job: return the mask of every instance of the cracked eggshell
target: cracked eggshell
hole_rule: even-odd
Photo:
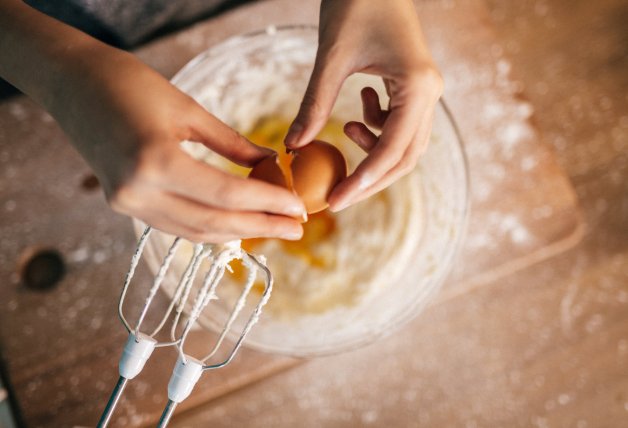
[[[250,172],[249,174],[249,178],[253,178],[286,188],[288,188],[287,181],[279,165],[277,153],[273,155],[265,158],[256,164]]]
[[[303,200],[308,214],[316,213],[327,208],[328,204],[327,200],[332,190],[340,181],[346,177],[347,171],[346,160],[340,151],[333,145],[322,141],[314,141],[299,149],[294,151],[293,158],[291,165],[293,189]]]
[[[327,209],[328,205],[327,200],[335,185],[345,178],[347,173],[347,166],[345,158],[339,150],[331,144],[321,141],[312,141],[311,143],[290,153],[289,166],[282,171],[277,155],[270,156],[259,162],[250,172],[249,177],[262,180],[266,182],[284,187],[296,193],[303,201],[309,215]],[[286,177],[284,172],[292,176]]]

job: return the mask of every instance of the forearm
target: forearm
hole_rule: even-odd
[[[55,103],[59,101],[57,92],[61,90],[64,82],[74,70],[79,69],[85,58],[96,56],[103,50],[113,49],[77,30],[43,14],[27,5],[20,0],[0,0],[0,76],[29,96],[48,110],[54,110]]]

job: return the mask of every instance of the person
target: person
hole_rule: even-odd
[[[130,53],[109,45],[18,0],[0,0],[0,76],[39,103],[53,116],[99,179],[111,208],[119,212],[136,217],[161,230],[199,242],[217,242],[256,237],[273,237],[296,240],[302,236],[301,216],[304,210],[301,200],[289,191],[257,180],[236,177],[189,157],[178,147],[181,140],[192,140],[239,164],[250,167],[270,154],[269,150],[253,144],[223,123]],[[413,169],[428,142],[434,108],[442,92],[443,82],[426,45],[413,2],[409,0],[322,0],[320,8],[319,43],[314,69],[299,110],[285,138],[285,145],[291,150],[311,142],[326,123],[342,83],[351,73],[362,72],[382,76],[390,99],[388,108],[383,110],[373,88],[364,88],[361,93],[364,110],[364,122],[348,122],[344,133],[369,154],[359,166],[332,190],[329,200],[331,211],[339,211],[364,199],[388,186]],[[378,137],[366,125],[382,131]]]

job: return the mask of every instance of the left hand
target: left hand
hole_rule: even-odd
[[[379,137],[372,133],[363,122],[348,122],[344,129],[348,137],[369,154],[351,175],[337,185],[329,198],[330,210],[339,211],[366,198],[383,189],[411,171],[426,148],[429,139],[434,108],[442,92],[443,82],[427,48],[413,2],[409,0],[380,1],[366,0],[322,0],[319,33],[319,45],[313,71],[299,111],[285,139],[286,146],[290,149],[301,147],[313,140],[326,123],[344,80],[353,73],[360,72],[377,75],[383,78],[390,99],[387,110],[381,110],[377,93],[371,88],[363,88],[362,95],[365,124],[382,131]]]

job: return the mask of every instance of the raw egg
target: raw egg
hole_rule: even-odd
[[[319,212],[328,207],[327,200],[334,186],[346,177],[347,171],[346,159],[334,145],[321,141],[316,140],[303,147],[287,153],[280,153],[267,158],[261,161],[251,170],[249,177],[261,180],[284,187],[296,193],[303,201],[308,214]]]

